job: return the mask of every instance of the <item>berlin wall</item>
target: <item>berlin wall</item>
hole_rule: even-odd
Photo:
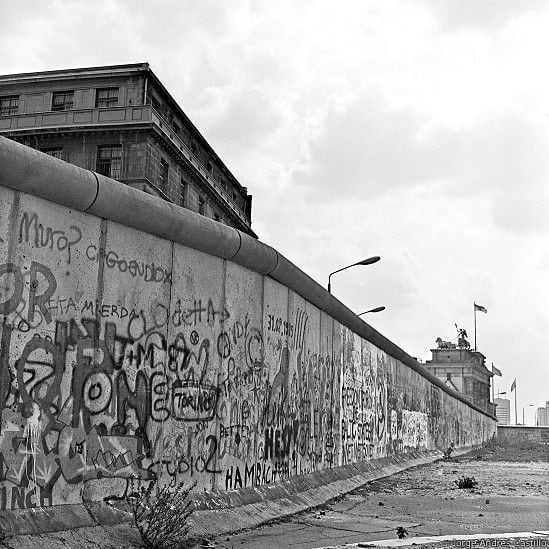
[[[199,490],[231,490],[273,483],[299,475],[416,450],[446,449],[452,441],[458,448],[478,444],[493,436],[496,421],[443,386],[409,356],[353,314],[275,250],[233,229],[4,139],[0,137],[0,509],[23,509],[77,503],[123,494],[131,478],[159,476],[164,482],[195,481]]]

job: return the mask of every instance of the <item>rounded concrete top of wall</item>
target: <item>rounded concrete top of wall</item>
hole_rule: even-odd
[[[151,234],[233,262],[263,275],[267,275],[289,288],[351,330],[417,372],[445,392],[485,415],[492,417],[487,412],[472,404],[462,395],[451,389],[403,350],[366,323],[319,284],[273,248],[239,231],[181,207],[147,194],[95,173],[62,161],[0,136],[0,185],[40,197],[64,206],[89,213]]]

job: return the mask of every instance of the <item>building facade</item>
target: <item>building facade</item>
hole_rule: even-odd
[[[481,353],[464,347],[454,346],[431,349],[432,359],[425,362],[426,368],[451,388],[463,394],[475,405],[494,416],[494,405],[490,400],[490,387],[492,372],[485,367],[485,356]]]
[[[535,421],[535,425],[542,427],[549,427],[549,401],[547,401],[545,407],[540,407],[536,410]]]
[[[495,413],[496,411],[496,417],[500,425],[510,425],[510,400],[502,398],[497,398],[493,401],[496,407]]]
[[[251,228],[251,196],[232,174],[154,74],[147,63],[20,74],[0,76],[0,134],[53,156],[112,178],[137,189],[152,194],[255,236]]]

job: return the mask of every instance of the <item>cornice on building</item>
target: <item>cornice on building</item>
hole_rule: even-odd
[[[127,64],[117,65],[53,70],[0,75],[0,84],[28,82],[39,82],[51,80],[72,79],[80,79],[92,77],[109,77],[144,71],[150,71],[149,63],[143,63]]]
[[[49,111],[17,114],[2,118],[12,118],[17,120],[14,127],[0,129],[0,133],[9,137],[70,133],[118,130],[153,129],[175,154],[178,160],[190,163],[192,172],[197,171],[200,185],[220,203],[227,215],[233,218],[237,225],[253,237],[258,237],[251,228],[251,219],[248,220],[250,195],[226,166],[159,79],[150,68],[149,63],[140,63],[34,72],[4,75],[0,75],[0,86],[6,86],[50,82],[121,77],[131,75],[141,75],[146,79],[145,90],[150,90],[152,85],[176,116],[215,165],[218,171],[239,194],[244,203],[242,208],[231,203],[232,197],[226,197],[221,184],[210,174],[200,159],[174,131],[169,122],[149,103],[145,92],[143,104],[135,104],[117,107],[74,109],[68,111],[56,112]],[[51,122],[25,127],[18,127],[22,120],[39,120],[57,118],[64,113],[72,116],[73,124]],[[116,109],[128,111],[121,122],[99,120],[101,112],[113,113]],[[74,123],[74,115],[79,112],[88,114],[98,119],[85,123]],[[136,109],[149,110],[151,114],[144,120],[134,120],[133,113]]]

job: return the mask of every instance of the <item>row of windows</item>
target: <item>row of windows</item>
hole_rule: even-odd
[[[169,164],[165,159],[161,158],[160,161],[159,188],[166,194],[168,182]],[[187,207],[187,193],[188,185],[183,177],[182,179],[181,177],[179,185],[179,204],[184,207]],[[204,196],[200,195],[198,197],[198,212],[202,215],[206,215],[206,200]],[[213,219],[219,222],[222,220],[220,216],[217,212],[213,212]]]
[[[97,151],[96,172],[107,177],[115,179],[120,179],[122,176],[122,149],[121,145],[109,145],[105,146],[99,146]],[[49,147],[47,148],[42,148],[40,151],[53,157],[64,160],[63,147]]]
[[[214,166],[210,159],[204,158],[206,153],[200,155],[196,142],[188,133],[184,131],[173,115],[169,108],[162,104],[151,93],[149,101],[153,109],[162,116],[173,130],[182,140],[186,141],[192,153],[199,157],[205,164],[207,172],[213,176],[217,176],[222,187],[229,195],[232,199],[240,208],[245,208],[242,199],[235,189],[223,176],[221,170],[216,174],[214,171]]]
[[[122,175],[122,149],[121,145],[98,146],[96,168],[96,172],[107,177],[114,179],[121,179]],[[161,158],[160,163],[159,188],[166,194],[168,190],[168,181],[169,165],[167,161]],[[63,147],[50,147],[41,149],[41,151],[51,156],[59,159],[63,159]],[[179,205],[186,207],[187,184],[184,179],[181,179],[179,189]],[[206,215],[206,199],[201,195],[198,196],[198,213]],[[221,222],[220,216],[216,211],[213,215],[214,220]]]
[[[118,106],[119,92],[119,88],[100,88],[96,90],[95,108],[106,108]],[[74,105],[74,90],[66,90],[62,91],[53,92],[52,96],[51,111],[58,112],[71,110]],[[0,99],[0,116],[8,116],[17,115],[19,110],[19,96],[5,96]],[[238,194],[235,189],[230,186],[225,179],[221,177],[221,184],[224,189],[228,191],[231,197],[240,208],[244,207]],[[163,166],[161,170],[160,185],[161,190],[164,192],[167,187],[167,168]],[[173,114],[170,120],[177,134],[181,133],[181,128],[173,119]],[[209,160],[206,161],[206,168],[209,173],[213,175],[214,169],[212,162]],[[191,139],[190,146],[193,153],[197,154],[197,147],[195,142]],[[152,103],[153,108],[160,109],[158,104],[153,98]]]
[[[101,88],[96,90],[95,108],[106,108],[118,106],[119,88]],[[51,111],[65,111],[73,109],[74,99],[74,90],[61,91],[53,92],[52,96]],[[10,116],[18,114],[19,106],[19,96],[6,96],[0,98],[0,116]]]

